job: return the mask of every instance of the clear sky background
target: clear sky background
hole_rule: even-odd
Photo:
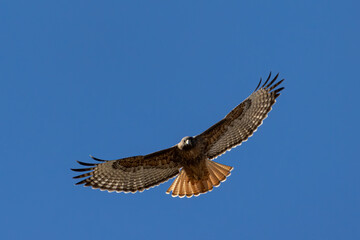
[[[360,239],[360,213],[359,102],[360,34],[359,1],[84,1],[9,1],[0,1],[0,146],[1,158],[0,239],[260,239]],[[285,89],[267,119],[248,142],[217,159],[221,163],[235,167],[232,174],[219,188],[197,198],[181,199],[164,194],[171,182],[138,194],[109,193],[74,185],[72,168],[78,167],[76,160],[91,162],[89,154],[106,160],[149,153],[175,145],[183,136],[199,134],[222,118],[253,91],[261,77],[266,77],[271,70],[285,80]]]

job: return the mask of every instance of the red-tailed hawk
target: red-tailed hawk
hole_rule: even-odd
[[[212,160],[223,154],[230,149],[239,145],[250,137],[262,123],[267,116],[280,93],[284,88],[276,88],[285,79],[275,82],[279,74],[276,75],[273,80],[269,82],[271,76],[271,72],[265,83],[261,86],[261,79],[256,89],[251,95],[235,108],[220,121],[201,134],[193,137],[185,137],[177,144],[173,147],[143,156],[137,156],[114,160],[103,160],[93,157],[91,158],[102,163],[86,163],[78,161],[78,163],[88,167],[79,169],[71,169],[77,172],[87,172],[73,178],[87,178],[77,183],[97,189],[106,190],[110,192],[141,192],[146,189],[156,186],[176,176],[177,177],[169,188],[166,193],[172,192],[172,197],[190,197],[205,193],[220,185],[230,173],[233,168],[213,161]]]

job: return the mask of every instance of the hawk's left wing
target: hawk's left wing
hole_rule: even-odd
[[[138,191],[142,192],[144,190],[158,185],[177,175],[181,167],[177,161],[175,161],[177,157],[177,147],[173,147],[144,156],[137,156],[114,160],[107,161],[92,157],[95,160],[103,162],[98,164],[78,162],[79,164],[90,167],[79,169],[71,169],[74,171],[80,172],[91,171],[74,177],[75,178],[80,178],[89,177],[77,183],[78,184],[85,184],[85,186],[90,186],[95,189],[106,190],[110,192],[134,192]]]
[[[271,76],[271,72],[269,76],[264,84],[260,88],[261,80],[254,92],[240,104],[236,107],[223,119],[201,134],[195,137],[202,139],[206,146],[205,152],[209,159],[214,159],[232,148],[237,146],[248,139],[258,128],[271,110],[273,105],[276,101],[276,98],[280,95],[280,91],[284,89],[283,87],[275,89],[284,79],[276,83],[275,82],[278,76],[278,73],[273,80],[269,84],[268,82]]]

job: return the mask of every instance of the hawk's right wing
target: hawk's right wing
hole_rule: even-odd
[[[74,177],[75,178],[80,178],[89,177],[77,183],[78,184],[83,184],[86,186],[90,186],[95,189],[106,190],[110,192],[134,192],[138,191],[142,192],[144,190],[158,185],[177,175],[181,167],[178,162],[174,161],[176,157],[177,146],[170,148],[147,155],[130,157],[122,159],[108,161],[92,157],[95,160],[103,162],[97,164],[89,163],[85,163],[78,161],[78,163],[85,166],[89,166],[88,168],[72,169],[74,171],[80,172],[91,171]]]
[[[268,83],[271,73],[264,84],[260,88],[261,80],[258,86],[252,94],[240,104],[236,107],[220,121],[201,134],[195,137],[202,139],[206,146],[205,152],[209,159],[214,159],[232,148],[237,146],[248,139],[258,128],[271,110],[273,105],[276,101],[276,98],[280,95],[280,91],[284,89],[283,87],[276,89],[276,88],[284,79],[281,80],[275,83],[278,76],[278,73],[270,83]]]

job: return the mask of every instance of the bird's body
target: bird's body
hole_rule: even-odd
[[[190,181],[195,181],[207,176],[207,172],[205,167],[205,162],[207,158],[203,153],[204,145],[201,139],[195,139],[191,137],[184,137],[177,146],[179,150],[179,160],[180,164],[188,176]],[[186,141],[190,141],[192,143],[186,143]]]
[[[95,160],[103,162],[99,164],[84,163],[77,161],[82,165],[89,166],[91,168],[71,169],[78,172],[87,171],[91,171],[73,178],[78,178],[89,177],[77,183],[107,191],[128,192],[142,191],[166,181],[177,175],[177,177],[167,191],[167,193],[172,192],[172,196],[187,197],[195,196],[210,191],[215,187],[220,185],[220,182],[225,181],[233,168],[216,162],[212,160],[234,147],[238,146],[255,132],[267,115],[278,96],[283,88],[275,89],[283,80],[273,84],[277,78],[278,74],[268,85],[270,74],[265,83],[260,88],[261,80],[255,91],[249,97],[236,107],[223,119],[201,134],[193,137],[185,137],[176,145],[170,148],[156,152],[143,156],[137,156],[115,160],[107,161],[92,157]]]

